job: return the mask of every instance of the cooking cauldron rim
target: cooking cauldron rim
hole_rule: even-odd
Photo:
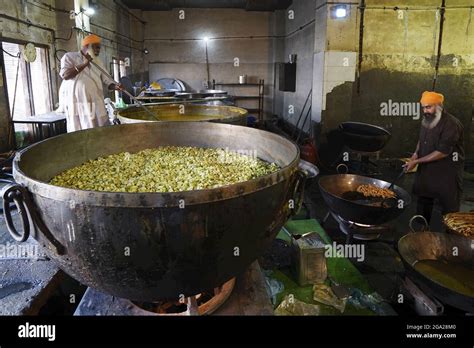
[[[352,134],[360,136],[374,137],[381,136],[391,136],[391,133],[386,129],[380,126],[362,122],[351,121],[347,121],[340,124],[340,128],[343,132]],[[365,134],[353,131],[353,130],[343,128],[347,125],[356,125],[379,130],[382,133],[378,134]]]
[[[208,120],[184,121],[187,122],[203,122],[222,121],[226,121],[230,122],[234,120],[246,119],[248,115],[248,111],[246,109],[235,106],[228,105],[218,106],[207,105],[197,104],[191,104],[187,106],[194,108],[215,110],[217,107],[226,109],[232,111],[236,113],[235,115],[218,118],[212,118],[210,114]],[[163,121],[151,120],[143,119],[145,120],[129,117],[125,114],[131,110],[136,110],[139,106],[132,104],[125,108],[121,109],[117,112],[117,116],[120,121],[128,121],[126,120],[138,121],[144,123],[169,122],[178,122],[176,121]],[[152,108],[156,106],[160,107],[165,107],[169,108],[182,106],[183,104],[178,101],[171,104],[164,105],[159,103],[147,103],[147,107]]]
[[[328,175],[320,178],[318,183],[323,199],[330,210],[344,219],[353,222],[370,225],[380,225],[392,220],[399,216],[411,202],[411,195],[401,187],[395,185],[392,189],[396,192],[398,197],[403,200],[403,206],[399,208],[398,206],[384,208],[380,206],[372,206],[363,204],[342,198],[341,196],[343,192],[339,194],[326,187],[328,182],[337,182],[346,180],[350,180],[360,184],[375,184],[381,187],[388,187],[390,183],[374,178],[350,174],[336,174],[334,175]]]
[[[339,177],[345,176],[349,179],[357,179],[365,176],[350,174],[333,174],[331,175],[327,175],[320,178],[319,182],[332,179]],[[346,199],[333,193],[326,189],[323,185],[319,185],[320,188],[333,197],[346,202],[361,206],[368,206],[365,204],[359,203],[359,202]],[[373,180],[373,184],[382,188],[388,188],[390,185],[390,183],[386,181],[368,177],[364,177]],[[406,191],[400,186],[395,185],[392,189],[397,194],[397,198],[403,198],[398,196],[399,192],[406,193]],[[404,201],[411,205],[411,197],[407,194]],[[380,186],[381,183],[385,186]]]
[[[58,138],[69,136],[71,133],[64,134],[38,142],[18,152],[13,161],[13,174],[17,183],[25,185],[31,193],[59,201],[83,203],[90,205],[113,207],[175,207],[180,206],[183,202],[188,205],[202,204],[226,200],[256,192],[277,184],[291,177],[297,169],[300,155],[300,151],[294,142],[268,131],[258,130],[266,133],[270,136],[285,142],[295,150],[294,159],[288,164],[273,173],[252,180],[211,189],[173,192],[153,192],[143,193],[92,191],[68,188],[52,185],[46,182],[27,176],[20,168],[21,158],[27,151]],[[185,125],[196,127],[210,127],[208,126],[227,128],[243,126],[203,122],[162,122],[154,122],[154,124],[164,126],[170,124]],[[73,133],[91,132],[98,129],[105,129],[113,127],[140,127],[141,123],[116,125],[78,131]]]
[[[443,233],[426,230],[417,232],[413,231],[408,233],[399,239],[397,244],[399,253],[405,267],[407,274],[411,275],[414,282],[423,289],[428,289],[433,296],[450,305],[470,313],[474,307],[472,303],[473,297],[455,290],[449,287],[445,283],[437,281],[424,273],[419,271],[415,268],[415,264],[420,261],[427,260],[443,260],[447,253],[435,255],[444,250],[450,250],[449,247],[455,245],[461,250],[471,250],[471,256],[473,247],[469,248],[470,240],[462,236]],[[419,242],[425,242],[424,247],[425,250],[430,250],[431,252],[423,258],[420,252],[416,254],[410,251],[410,246],[419,246],[414,243]],[[467,264],[466,267],[473,269],[472,264]],[[451,258],[449,261],[453,262]]]

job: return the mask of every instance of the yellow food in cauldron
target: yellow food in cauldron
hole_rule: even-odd
[[[49,183],[59,186],[84,190],[116,192],[173,192],[206,189],[214,188],[251,180],[277,171],[279,166],[265,162],[253,156],[248,156],[221,149],[209,149],[190,147],[174,147],[170,146],[144,150],[134,154],[125,152],[89,161],[79,166],[67,170],[54,177]]]

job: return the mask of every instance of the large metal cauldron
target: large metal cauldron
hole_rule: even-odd
[[[30,232],[45,248],[46,252],[62,269],[82,283],[106,293],[119,297],[143,301],[152,301],[193,295],[221,284],[244,271],[269,245],[291,213],[289,200],[294,198],[296,207],[301,199],[305,175],[298,169],[299,151],[295,144],[275,134],[255,129],[224,124],[197,122],[156,122],[106,127],[71,133],[40,142],[18,153],[14,161],[14,177],[19,185],[8,187],[2,191],[6,203],[15,201],[22,209],[25,229],[33,220],[37,226]],[[50,185],[48,181],[58,173],[91,159],[125,151],[134,152],[162,145],[189,146],[255,151],[261,159],[277,163],[282,167],[278,172],[250,181],[215,189],[172,193],[107,193],[64,188]],[[28,237],[10,227],[12,233],[19,242]]]
[[[244,109],[230,106],[216,106],[204,105],[178,104],[158,105],[146,105],[150,110],[155,113],[160,120],[165,121],[206,121],[239,125],[246,125],[248,112]],[[117,117],[122,124],[127,123],[154,122],[158,122],[141,108],[131,107],[118,112]]]

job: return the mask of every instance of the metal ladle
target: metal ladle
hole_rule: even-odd
[[[139,107],[143,108],[146,112],[158,121],[160,121],[160,119],[148,108],[140,101],[134,96],[131,93],[124,89],[120,90],[131,98],[131,99],[137,103]],[[115,80],[107,71],[97,64],[91,60],[89,61],[106,76],[114,82],[117,86],[121,84]],[[81,52],[83,55],[85,54]]]

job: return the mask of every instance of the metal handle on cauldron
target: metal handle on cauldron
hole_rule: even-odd
[[[343,163],[339,164],[336,168],[336,170],[338,174],[348,174],[349,170],[349,168],[346,164]],[[345,172],[341,172],[340,169],[341,168],[343,167],[345,168]]]
[[[413,222],[417,219],[421,219],[424,223],[424,227],[421,231],[421,232],[425,231],[429,229],[429,225],[428,222],[424,216],[420,215],[414,215],[409,221],[409,227],[411,231],[411,232],[416,233],[416,232],[413,226]]]
[[[10,184],[5,186],[0,190],[0,194],[3,199],[3,206],[5,219],[7,228],[11,236],[18,242],[23,242],[28,239],[32,228],[38,227],[44,236],[51,244],[54,247],[57,254],[62,255],[65,253],[65,248],[52,234],[44,224],[34,208],[34,204],[29,195],[28,191],[24,186],[17,184]],[[11,212],[11,205],[12,201],[16,206],[20,212],[22,229],[19,233],[13,223]]]
[[[29,221],[27,208],[23,199],[23,194],[22,190],[25,190],[22,186],[14,184],[10,184],[2,187],[1,193],[3,200],[3,211],[7,228],[10,234],[16,241],[20,242],[24,242],[29,238],[30,232],[30,225]],[[13,223],[11,212],[11,203],[14,203],[16,207],[20,214],[22,227],[21,232],[18,232]]]
[[[300,209],[302,205],[304,197],[304,188],[307,176],[306,175],[303,171],[299,170],[295,173],[296,177],[296,178],[294,187],[291,199],[292,199],[293,203],[293,208],[290,209],[290,216],[295,215]]]
[[[316,177],[319,173],[319,169],[314,165],[306,161],[300,160],[300,164],[298,169],[296,173],[296,177],[291,199],[293,200],[293,207],[290,211],[290,216],[296,214],[300,209],[303,203],[304,196],[304,192],[305,184],[307,179]]]

